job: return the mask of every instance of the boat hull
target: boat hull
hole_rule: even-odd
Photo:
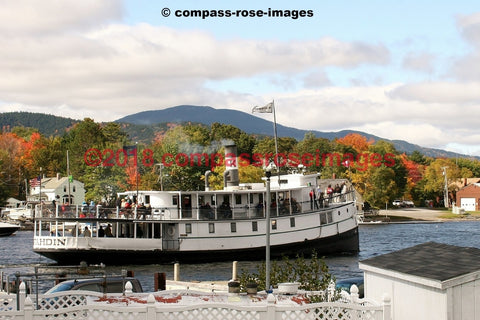
[[[20,227],[15,225],[10,225],[12,226],[1,226],[0,229],[0,237],[5,237],[9,236],[13,234],[18,230],[20,229]]]
[[[158,250],[147,251],[137,250],[108,250],[90,249],[86,250],[82,249],[76,250],[70,249],[66,250],[42,249],[36,249],[35,252],[56,261],[61,265],[75,265],[85,260],[88,264],[94,264],[103,263],[109,265],[142,264],[168,264],[173,262],[190,263],[198,263],[241,260],[265,260],[265,247],[258,248],[229,250],[174,251]],[[324,255],[355,254],[359,252],[359,246],[358,227],[333,236],[294,243],[289,243],[271,247],[271,255],[272,259],[278,258],[284,256],[295,256],[299,254],[309,255],[314,251],[320,256]]]

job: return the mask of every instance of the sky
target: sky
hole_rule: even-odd
[[[162,109],[184,104],[207,106],[219,109],[233,109],[250,113],[253,107],[274,101],[277,123],[305,130],[336,131],[347,129],[363,131],[383,138],[404,140],[421,146],[480,156],[480,1],[466,0],[381,0],[228,1],[150,0],[0,0],[0,112],[23,111],[45,113],[81,120],[88,117],[98,122],[115,120],[137,112]],[[267,120],[272,120],[272,114],[255,114]],[[203,17],[194,16],[195,10],[201,12]],[[272,15],[280,11],[284,17]]]

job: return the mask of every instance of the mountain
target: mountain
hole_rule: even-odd
[[[165,109],[145,111],[133,114],[114,121],[121,123],[126,123],[141,126],[146,126],[157,125],[161,123],[187,123],[189,122],[210,125],[215,122],[232,125],[250,134],[266,135],[273,136],[273,123],[245,112],[228,109],[216,109],[206,106],[181,105]],[[298,140],[302,140],[307,132],[312,132],[318,137],[325,138],[330,140],[343,137],[351,133],[357,133],[375,141],[384,140],[393,144],[397,151],[410,154],[414,151],[418,151],[426,156],[435,157],[448,157],[467,156],[443,150],[423,147],[400,140],[389,140],[363,132],[351,130],[344,130],[336,132],[327,132],[308,130],[302,130],[277,124],[277,133],[278,137],[292,137]],[[130,131],[135,127],[127,128],[131,138],[134,138],[136,132]]]
[[[273,123],[245,112],[227,109],[217,109],[207,106],[182,105],[165,109],[139,112],[114,121],[119,123],[132,141],[148,144],[152,142],[156,134],[167,131],[170,123],[196,123],[210,125],[215,122],[233,125],[250,134],[273,136]],[[16,126],[30,127],[35,128],[45,136],[58,136],[63,134],[79,120],[38,113],[24,112],[8,112],[0,114],[0,127],[7,131]],[[350,133],[357,133],[375,141],[382,140],[391,142],[399,152],[410,154],[415,150],[429,157],[470,157],[465,155],[438,149],[426,148],[401,140],[389,140],[363,132],[350,130],[344,130],[336,132],[327,132],[298,129],[277,124],[277,133],[279,137],[292,137],[298,140],[302,140],[307,132],[313,132],[316,136],[331,140],[342,137]]]
[[[71,127],[76,123],[81,122],[78,120],[39,113],[23,112],[7,112],[5,113],[0,113],[0,128],[7,131],[12,128],[17,126],[35,128],[41,133],[46,136],[54,136],[61,135],[66,132],[67,129]]]

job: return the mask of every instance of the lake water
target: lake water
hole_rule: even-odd
[[[360,250],[359,255],[326,257],[325,261],[331,273],[338,279],[348,278],[361,275],[362,271],[358,268],[358,262],[371,257],[388,253],[429,241],[437,242],[460,246],[480,248],[480,221],[464,221],[460,222],[427,223],[405,224],[365,225],[359,226],[360,244]],[[33,231],[19,231],[13,237],[0,237],[0,271],[13,275],[14,272],[31,273],[34,266],[46,266],[54,264],[54,261],[43,257],[32,251],[33,237]],[[224,281],[232,278],[232,262],[223,262],[221,263],[214,263],[190,265],[180,265],[180,274],[181,280],[188,281],[192,280],[207,281]],[[149,291],[153,290],[153,274],[157,272],[165,272],[168,279],[173,279],[173,265],[132,265],[127,256],[119,255],[119,259],[125,259],[124,265],[107,267],[107,273],[120,273],[122,269],[132,270],[142,283],[144,290]],[[261,263],[257,261],[239,261],[238,266],[239,273],[244,269],[253,270]],[[49,289],[49,285],[40,289]]]

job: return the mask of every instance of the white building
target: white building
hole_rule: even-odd
[[[52,178],[45,177],[41,179],[41,185],[32,186],[30,192],[28,199],[28,201],[38,201],[40,192],[41,192],[41,200],[47,203],[51,202],[55,200],[57,205],[62,204],[81,205],[85,200],[85,191],[84,184],[78,180],[74,180],[69,181],[68,177],[61,177],[58,173],[56,177]],[[70,195],[71,201],[68,201]]]
[[[365,297],[380,301],[385,292],[391,297],[392,309],[392,319],[397,320],[429,319],[442,320],[480,320],[480,249],[474,248],[459,247],[440,243],[429,242],[406,249],[361,261],[358,266],[364,270],[365,292]]]

